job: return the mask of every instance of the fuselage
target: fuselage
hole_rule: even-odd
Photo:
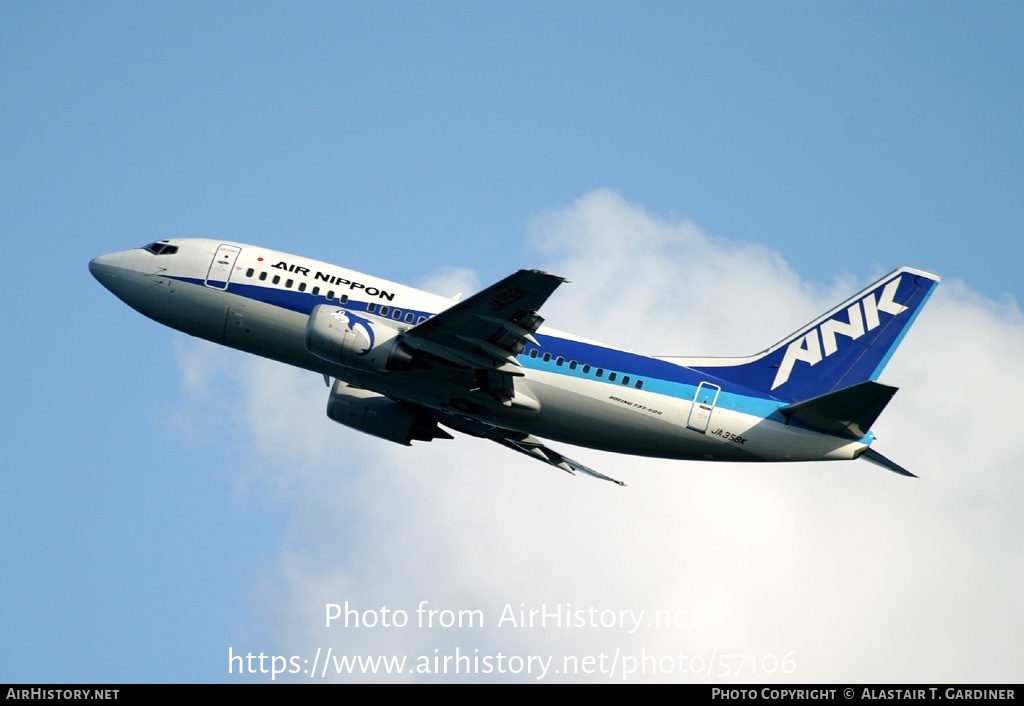
[[[857,458],[872,440],[870,433],[858,439],[822,433],[793,423],[780,412],[785,402],[677,360],[648,357],[542,326],[515,360],[522,372],[514,377],[511,400],[498,401],[483,388],[478,373],[463,367],[431,363],[400,370],[382,370],[359,364],[335,364],[309,351],[306,328],[317,305],[334,304],[362,322],[370,347],[383,330],[399,336],[453,305],[454,300],[342,267],[251,245],[204,239],[170,239],[142,248],[99,256],[89,264],[93,275],[120,299],[147,317],[193,336],[295,366],[434,411],[581,446],[629,454],[678,459],[753,461],[795,461]]]

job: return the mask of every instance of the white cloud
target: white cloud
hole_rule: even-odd
[[[772,465],[710,464],[642,459],[577,449],[567,453],[630,484],[628,488],[561,473],[487,442],[465,437],[404,448],[335,425],[323,415],[327,392],[317,376],[253,358],[231,368],[243,410],[237,423],[254,451],[239,480],[290,509],[289,533],[254,594],[264,597],[253,617],[269,621],[277,644],[253,648],[312,659],[318,647],[353,655],[463,655],[553,656],[557,668],[565,657],[618,657],[615,676],[547,674],[547,681],[620,681],[624,657],[652,656],[669,674],[633,674],[630,680],[710,681],[728,667],[744,671],[722,681],[1016,681],[1024,640],[1024,609],[1016,595],[1024,577],[1019,560],[1022,450],[1015,433],[1024,421],[1016,403],[1024,394],[1024,321],[1015,303],[987,301],[962,283],[946,281],[922,315],[882,379],[903,388],[876,426],[879,450],[923,476],[918,480],[900,478],[864,462]],[[535,220],[530,237],[550,270],[574,280],[555,294],[544,313],[553,327],[657,354],[747,354],[763,348],[867,283],[844,273],[832,283],[805,282],[770,247],[715,239],[690,222],[657,218],[611,191],[599,191]],[[657,629],[495,627],[504,605],[609,610],[677,611],[687,624]],[[405,609],[413,622],[423,599],[434,609],[479,609],[487,627],[454,629],[324,627],[324,605],[347,602],[361,610]],[[423,677],[406,673],[397,680],[532,680],[529,674]],[[454,271],[434,277],[439,291],[474,283],[472,272]],[[195,380],[195,356],[184,356],[185,380]],[[679,674],[678,667],[709,667],[710,673]],[[350,680],[389,680],[360,674]]]
[[[469,268],[452,266],[446,266],[428,275],[417,285],[423,290],[449,297],[456,297],[460,299],[472,294],[481,289],[481,284],[477,273]]]

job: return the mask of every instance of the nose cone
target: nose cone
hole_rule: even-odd
[[[123,251],[99,256],[90,261],[89,265],[89,269],[93,276],[102,284],[109,289],[112,282],[118,278],[118,270],[121,270],[121,262],[123,255]]]
[[[130,304],[129,300],[138,289],[142,281],[143,270],[136,261],[137,257],[132,251],[120,251],[99,256],[90,261],[89,270],[99,283],[116,296]]]
[[[99,256],[90,261],[89,270],[99,283],[120,300],[139,312],[152,317],[153,299],[152,292],[154,285],[152,270],[151,255],[143,249],[121,251]]]

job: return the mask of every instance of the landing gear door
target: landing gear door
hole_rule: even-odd
[[[212,260],[205,283],[207,286],[219,289],[226,290],[236,260],[242,248],[232,245],[220,244]]]
[[[701,433],[705,433],[718,396],[721,391],[720,387],[714,384],[706,382],[701,382],[696,391],[687,422],[687,427]]]

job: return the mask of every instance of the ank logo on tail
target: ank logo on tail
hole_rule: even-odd
[[[837,333],[854,341],[882,324],[878,312],[897,316],[908,309],[894,300],[903,277],[896,277],[885,285],[878,300],[874,290],[846,309],[847,321],[831,318],[802,335],[798,335],[788,346],[771,387],[772,391],[787,382],[797,361],[803,361],[812,367],[838,350]]]

